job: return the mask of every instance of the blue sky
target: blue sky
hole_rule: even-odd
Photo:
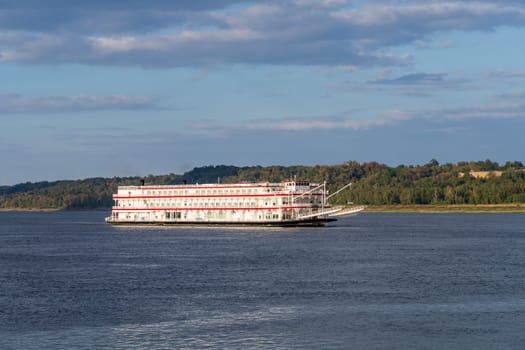
[[[336,164],[351,160],[376,161],[390,165],[426,163],[433,158],[442,163],[467,160],[524,161],[525,99],[525,4],[514,1],[402,1],[293,0],[241,1],[236,0],[124,1],[3,0],[0,4],[0,147],[1,163],[0,186],[29,181],[177,173],[202,165],[295,165]]]

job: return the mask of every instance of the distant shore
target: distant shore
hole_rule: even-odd
[[[68,211],[106,211],[110,212],[112,208],[100,208],[78,209],[74,209],[54,208],[0,208],[0,212],[47,212]]]
[[[490,204],[468,205],[394,205],[368,206],[366,209],[367,212],[388,212],[411,213],[525,213],[525,203],[517,203],[515,204]]]
[[[490,204],[468,205],[393,205],[367,206],[364,212],[380,212],[403,213],[525,213],[525,203],[518,203],[514,204]],[[111,208],[76,209],[39,208],[0,208],[0,212],[16,211],[19,212],[50,212],[66,210],[79,211],[111,211]]]
[[[0,208],[0,212],[50,212],[59,211],[63,209],[49,208]]]

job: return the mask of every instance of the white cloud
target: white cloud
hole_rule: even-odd
[[[322,7],[335,7],[349,4],[352,2],[349,0],[294,0],[293,3],[298,6],[315,7],[315,6]]]
[[[144,50],[159,51],[172,51],[181,48],[181,46],[191,44],[196,45],[200,42],[206,43],[215,42],[233,42],[238,43],[244,41],[261,39],[261,36],[252,31],[246,30],[216,30],[214,31],[186,31],[178,34],[142,37],[125,36],[123,37],[91,37],[87,40],[92,44],[95,51],[103,53],[134,51]]]
[[[123,110],[146,109],[156,109],[158,108],[156,99],[150,97],[138,96],[116,95],[101,96],[89,95],[65,96],[44,96],[26,97],[15,94],[0,94],[0,114],[23,113],[79,112],[84,111],[107,110]]]
[[[208,1],[199,6],[184,2],[177,6],[164,2],[154,3],[149,7],[139,2],[133,2],[135,7],[121,8],[97,2],[85,5],[85,11],[80,11],[75,5],[65,6],[59,10],[72,15],[61,18],[50,10],[40,9],[43,19],[34,22],[29,20],[35,15],[28,9],[14,6],[16,21],[7,16],[10,9],[0,9],[0,62],[43,63],[73,63],[115,65],[136,65],[156,67],[196,66],[214,64],[238,64],[305,65],[361,67],[402,65],[411,60],[410,56],[388,54],[388,49],[394,46],[409,44],[420,45],[432,33],[462,30],[490,30],[503,25],[525,26],[525,6],[519,3],[473,1],[423,2],[402,2],[394,6],[377,2],[359,4],[341,0],[313,1],[309,0],[252,2],[230,1],[225,0],[215,5]],[[228,7],[231,3],[243,6]]]
[[[443,31],[466,30],[490,30],[501,25],[525,25],[525,8],[521,5],[507,5],[503,3],[469,2],[452,1],[448,2],[429,3],[427,2],[411,3],[394,6],[384,5],[374,5],[350,10],[344,9],[333,13],[332,16],[358,31],[362,33],[363,44],[373,48],[388,45],[396,45],[414,42],[418,43],[429,34]]]
[[[432,117],[437,118],[441,117],[451,120],[491,119],[500,119],[521,118],[525,118],[525,103],[517,102],[506,101],[508,102],[494,103],[483,105],[455,108],[446,108],[430,110],[428,112],[428,117]]]
[[[319,130],[342,129],[350,129],[357,130],[386,125],[408,119],[412,117],[410,113],[399,111],[389,111],[378,118],[372,119],[363,119],[344,117],[334,117],[326,116],[314,118],[292,118],[252,120],[242,124],[228,125],[204,122],[191,124],[190,127],[196,130],[205,130],[215,132],[225,133],[229,131],[250,130],[269,130],[292,131],[301,131],[317,129]]]
[[[461,121],[481,119],[502,119],[525,118],[525,102],[515,100],[515,96],[507,96],[506,100],[498,103],[489,103],[485,105],[431,108],[416,110],[394,110],[388,111],[374,118],[361,118],[349,116],[325,116],[313,118],[291,118],[256,120],[250,120],[243,124],[228,125],[204,122],[191,124],[190,128],[214,134],[218,133],[224,136],[228,133],[247,130],[301,131],[312,130],[336,130],[347,129],[358,130],[374,128],[418,120],[453,121]]]

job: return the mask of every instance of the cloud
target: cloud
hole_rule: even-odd
[[[525,6],[519,3],[474,1],[423,2],[402,2],[393,7],[378,1],[360,5],[344,0],[246,1],[234,0],[202,1],[129,1],[124,8],[111,1],[67,2],[56,0],[44,3],[34,0],[22,1],[7,1],[0,10],[0,62],[13,62],[33,64],[44,63],[74,63],[108,65],[136,65],[150,67],[202,66],[232,64],[306,65],[362,67],[405,65],[411,60],[410,56],[389,54],[388,49],[396,45],[417,44],[434,33],[461,30],[490,30],[503,25],[525,26]]]
[[[502,99],[510,101],[515,101],[520,102],[525,100],[525,91],[521,90],[523,91],[512,91],[503,93],[499,95],[499,98]]]
[[[525,22],[525,8],[519,5],[501,3],[452,1],[444,2],[428,2],[405,3],[396,6],[382,5],[374,5],[354,10],[342,10],[334,14],[336,18],[358,31],[363,33],[362,43],[364,47],[375,48],[416,42],[433,33],[445,31],[462,30],[490,30],[501,25],[516,25],[523,26]]]
[[[487,73],[488,77],[497,78],[512,78],[510,79],[517,78],[525,78],[525,70],[513,70],[501,69],[497,69],[491,71]]]
[[[421,96],[419,97],[431,96],[437,89],[455,89],[456,91],[463,90],[469,82],[467,80],[457,77],[451,78],[448,73],[413,73],[394,78],[383,78],[370,81],[367,82],[368,87],[381,89],[388,88],[395,88],[394,92],[396,95],[409,96]]]
[[[374,84],[399,85],[427,85],[442,84],[447,76],[447,73],[437,73],[433,74],[421,73],[415,73],[402,76],[397,78],[391,79],[380,79],[368,82]]]
[[[104,150],[108,144],[116,144],[129,146],[135,148],[146,144],[150,146],[162,147],[170,142],[170,138],[181,138],[183,135],[176,133],[171,133],[163,131],[154,132],[146,132],[132,128],[124,128],[120,127],[110,128],[87,128],[75,128],[67,130],[67,132],[59,131],[54,133],[54,137],[57,142],[61,142],[65,144],[69,144],[77,150],[81,149],[86,150],[91,150],[95,149]]]
[[[44,2],[37,0],[5,0],[0,8],[0,29],[43,32],[108,33],[135,32],[141,32],[154,30],[179,23],[185,23],[196,20],[199,14],[212,10],[216,10],[237,4],[242,4],[243,0],[179,0],[175,1],[167,0],[154,0],[150,1],[134,0],[128,0],[124,3],[116,1],[103,1],[99,0],[79,1],[48,0]]]
[[[251,130],[251,131],[260,130],[293,131],[321,130],[348,129],[358,130],[381,126],[401,121],[411,117],[410,113],[406,113],[401,111],[389,111],[377,118],[369,119],[362,119],[338,116],[323,116],[311,118],[298,118],[266,119],[250,120],[245,123],[232,125],[217,124],[213,122],[206,122],[192,123],[189,127],[198,131],[208,131],[213,134],[222,133]]]
[[[371,92],[378,92],[402,96],[429,97],[440,91],[453,89],[457,91],[464,90],[471,88],[479,89],[479,87],[473,85],[473,82],[456,75],[445,73],[414,73],[391,78],[390,76],[392,72],[389,68],[379,72],[377,79],[364,82],[349,81],[332,84],[327,87],[330,91],[341,92],[354,92],[361,93],[366,91]]]
[[[525,105],[519,97],[523,94],[508,96],[500,102],[488,103],[483,105],[450,107],[430,108],[415,110],[391,110],[373,118],[360,118],[356,116],[348,116],[344,115],[296,118],[266,119],[250,120],[242,124],[238,123],[229,125],[222,123],[206,122],[194,123],[188,126],[193,130],[200,131],[212,137],[218,135],[225,136],[229,134],[244,131],[268,130],[301,132],[311,130],[341,130],[345,129],[360,130],[389,126],[405,122],[424,120],[445,121],[491,120],[525,118]]]
[[[505,101],[507,102],[493,103],[482,105],[451,108],[439,108],[427,110],[422,113],[426,118],[442,118],[450,120],[462,120],[485,119],[502,119],[525,118],[525,103],[519,102]]]
[[[15,94],[0,94],[0,114],[21,113],[36,113],[69,112],[95,111],[106,110],[128,110],[159,109],[156,98],[140,96],[113,95],[105,96],[84,95],[72,96],[46,96],[26,97]]]

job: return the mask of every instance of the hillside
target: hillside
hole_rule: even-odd
[[[478,162],[464,162],[440,165],[437,161],[433,160],[425,165],[392,167],[374,162],[360,163],[353,161],[337,165],[297,166],[240,167],[223,165],[199,167],[183,174],[151,175],[144,178],[146,184],[179,184],[185,181],[189,183],[226,183],[264,181],[277,182],[294,176],[316,182],[327,181],[328,189],[332,191],[350,182],[354,183],[351,189],[333,197],[332,204],[345,204],[350,203],[368,205],[428,205],[495,204],[525,203],[525,173],[523,164],[519,162],[508,162],[502,166],[489,160]],[[137,177],[122,178],[114,177],[50,182],[24,183],[11,186],[0,186],[0,209],[85,209],[108,208],[112,205],[111,196],[119,185],[140,184],[141,178]],[[484,176],[476,176],[477,172],[483,172]]]

